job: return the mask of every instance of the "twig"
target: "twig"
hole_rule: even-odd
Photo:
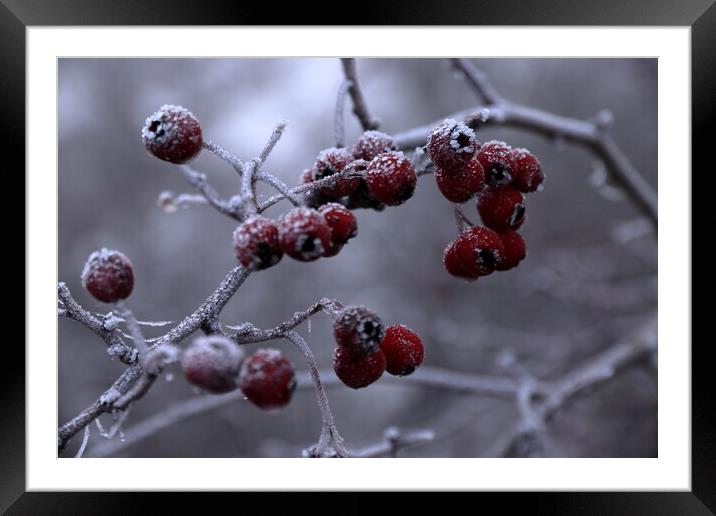
[[[452,58],[450,61],[453,67],[464,75],[465,80],[472,88],[478,97],[479,100],[488,104],[495,104],[501,101],[502,98],[489,80],[485,73],[478,69],[469,61],[463,58]]]
[[[199,190],[211,206],[221,213],[233,219],[241,221],[241,217],[233,206],[227,201],[221,198],[213,187],[209,184],[205,175],[193,169],[187,165],[181,165],[180,168],[184,176],[190,184]]]
[[[348,92],[351,98],[353,106],[353,112],[358,119],[364,131],[378,129],[379,125],[378,121],[370,115],[357,77],[355,59],[351,58],[342,58],[341,61],[345,79],[351,83],[349,87]]]
[[[310,377],[315,388],[318,402],[322,417],[322,425],[320,437],[317,444],[312,450],[312,455],[318,457],[328,456],[333,453],[340,457],[346,457],[348,453],[343,444],[343,439],[337,429],[333,417],[324,388],[321,382],[319,370],[314,356],[306,341],[299,334],[294,331],[288,331],[283,336],[301,350],[306,360],[309,370]]]
[[[199,206],[209,206],[206,196],[195,194],[175,194],[169,191],[164,191],[159,194],[157,201],[158,206],[167,213],[174,213],[181,209]]]
[[[478,81],[473,73],[465,74],[472,86],[483,96],[489,99],[487,105],[452,114],[447,117],[463,121],[468,125],[474,128],[484,122],[488,124],[525,129],[553,139],[557,138],[583,146],[602,159],[616,182],[620,184],[633,202],[647,215],[654,226],[658,224],[657,193],[644,179],[605,130],[604,124],[600,119],[586,121],[565,117],[508,101],[495,93],[486,77],[480,74]],[[429,134],[441,121],[437,121],[427,125],[416,128],[394,135],[394,140],[400,149],[405,150],[424,145]],[[477,71],[471,66],[472,72]]]
[[[121,312],[131,336],[135,347],[139,351],[140,361],[143,363],[148,351],[147,343],[142,333],[138,323],[133,313],[123,301],[117,302],[117,307]]]
[[[219,145],[207,140],[203,140],[203,147],[213,153],[218,157],[232,166],[240,176],[243,174],[243,163],[241,159]]]
[[[121,338],[117,327],[111,320],[107,319],[103,322],[79,305],[72,296],[69,289],[64,282],[58,283],[58,299],[62,302],[64,307],[57,315],[68,318],[76,321],[82,324],[99,336],[106,344],[108,348],[108,353],[128,365],[133,365],[137,363],[138,359],[138,355],[137,350],[127,346]]]
[[[338,91],[334,119],[334,131],[335,147],[340,148],[345,147],[346,141],[344,122],[344,109],[346,94],[353,83],[349,80],[344,80],[341,84]]]
[[[395,428],[391,427],[385,431],[383,441],[375,444],[366,446],[358,450],[350,452],[350,457],[361,458],[369,458],[389,456],[396,457],[399,451],[405,448],[426,443],[435,439],[435,433],[431,430],[424,430],[402,433]]]
[[[286,198],[295,206],[300,206],[301,204],[300,199],[292,191],[290,187],[274,175],[261,172],[255,176],[256,180],[265,182],[273,187],[281,194],[278,198]]]
[[[83,439],[79,449],[78,450],[73,458],[81,458],[84,454],[89,440],[90,432],[90,425],[86,426],[85,425]]]
[[[255,179],[254,175],[257,165],[257,161],[250,161],[245,164],[241,187],[241,207],[246,215],[257,213],[257,208],[255,186]]]
[[[288,122],[287,120],[280,120],[275,126],[267,143],[264,147],[255,161],[256,165],[256,170],[258,172],[282,136],[287,126]]]

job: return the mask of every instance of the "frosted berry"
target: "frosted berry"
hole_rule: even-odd
[[[202,150],[202,131],[198,120],[191,112],[181,106],[163,105],[160,109],[147,118],[141,132],[143,142],[148,152],[158,158],[176,164],[184,163],[195,157]]]
[[[323,194],[318,187],[305,192],[303,195],[305,204],[312,208],[317,208],[324,204],[331,202],[332,199]],[[305,169],[300,177],[300,184],[307,184],[314,181],[312,169]]]
[[[482,192],[477,202],[477,209],[481,217],[484,224],[495,231],[503,231],[509,229],[516,230],[522,225],[525,219],[526,212],[524,196],[511,186],[505,186],[501,187],[489,187]]]
[[[385,334],[383,322],[375,312],[363,306],[348,306],[341,309],[334,322],[334,335],[339,347],[344,348],[348,353],[358,356],[364,356],[378,351],[381,342]]]
[[[447,172],[458,172],[468,163],[477,150],[478,146],[474,131],[463,123],[452,119],[447,119],[430,134],[427,141],[427,151],[432,161],[437,167]]]
[[[435,172],[435,176],[438,188],[445,198],[454,203],[462,203],[468,200],[484,186],[484,172],[480,164],[477,160],[473,159],[462,170],[455,172],[448,172],[438,168]]]
[[[526,256],[526,243],[520,234],[515,231],[509,230],[500,234],[503,243],[504,251],[501,262],[496,269],[502,271],[511,269],[517,266]]]
[[[344,170],[354,159],[353,155],[345,148],[334,148],[326,149],[320,152],[312,169],[312,174],[314,182],[334,175]],[[326,185],[319,188],[320,192],[325,195],[332,198],[339,198],[348,195],[357,189],[360,183],[360,177],[340,177]]]
[[[331,245],[331,230],[324,216],[313,208],[297,207],[288,212],[278,222],[278,234],[279,244],[284,253],[299,261],[312,261],[320,258]]]
[[[396,144],[391,136],[380,131],[370,130],[364,132],[356,142],[353,148],[352,153],[355,159],[361,159],[370,161],[379,154],[384,152],[397,150]]]
[[[386,371],[390,374],[396,376],[405,376],[411,374],[415,369],[421,365],[424,357],[424,346],[418,334],[403,325],[392,325],[386,329],[385,337],[381,344],[381,350],[385,356],[386,364]]]
[[[386,360],[384,355],[381,350],[366,356],[355,356],[343,348],[337,347],[334,353],[333,362],[334,370],[338,378],[347,386],[354,389],[363,388],[377,381],[382,375],[386,367]]]
[[[413,195],[417,181],[417,175],[410,161],[400,151],[390,151],[379,154],[371,161],[365,173],[365,180],[371,194],[379,201],[389,206],[396,206],[402,204]]]
[[[208,392],[218,394],[232,391],[237,388],[237,378],[241,361],[243,357],[243,352],[237,344],[225,337],[217,335],[196,338],[183,352],[181,356],[181,366],[187,380],[192,384]]]
[[[240,374],[240,384],[241,390],[248,400],[261,409],[269,410],[282,408],[288,404],[296,387],[297,383],[293,366],[281,352],[275,349],[259,349],[242,362]]]
[[[283,255],[278,239],[278,229],[274,221],[258,214],[250,217],[235,229],[233,236],[233,247],[236,258],[245,267],[250,270],[260,270],[268,268],[278,263]]]
[[[81,276],[83,286],[91,295],[100,301],[107,303],[113,303],[126,298],[131,294],[134,284],[134,275],[132,263],[125,255],[117,251],[102,248],[101,250],[91,253],[84,266]]]
[[[358,231],[356,219],[352,212],[342,205],[337,203],[329,203],[319,207],[319,212],[323,215],[332,231],[331,245],[324,254],[324,256],[335,256],[348,241],[350,239],[356,236]]]
[[[473,279],[490,274],[496,270],[504,255],[504,246],[499,235],[491,229],[481,226],[475,226],[463,230],[454,241],[447,246],[444,253],[444,264],[450,274],[467,279]]]
[[[512,181],[511,160],[511,148],[504,142],[493,140],[482,145],[476,157],[484,169],[485,177],[485,181],[488,186],[499,186],[508,184]]]
[[[538,159],[530,152],[526,149],[522,148],[512,149],[510,156],[510,161],[513,178],[512,185],[518,190],[525,193],[533,192],[538,189],[544,180],[544,175],[541,169],[541,165]]]

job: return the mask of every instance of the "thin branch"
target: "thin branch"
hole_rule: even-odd
[[[229,151],[219,145],[207,140],[203,140],[203,147],[213,153],[218,157],[232,166],[240,176],[243,174],[243,163],[241,159]]]
[[[186,165],[181,165],[180,168],[184,176],[189,183],[200,191],[210,205],[223,214],[235,220],[242,220],[236,209],[232,206],[230,202],[221,198],[216,191],[208,182],[205,174],[199,172]]]
[[[480,106],[447,116],[462,121],[474,129],[482,123],[528,130],[552,139],[559,139],[585,147],[598,157],[603,160],[612,177],[625,191],[638,208],[648,216],[654,226],[658,225],[658,205],[656,192],[643,178],[606,131],[605,125],[601,119],[581,120],[565,117],[527,106],[514,103],[492,93],[490,83],[483,74],[478,82],[483,96],[487,90],[487,96],[494,99],[485,106]],[[394,139],[399,149],[406,150],[424,145],[430,132],[442,122],[437,121],[427,125],[416,128],[394,135]],[[468,79],[471,83],[476,77],[471,74]]]
[[[344,113],[345,99],[349,89],[353,83],[349,80],[344,80],[341,84],[338,91],[337,96],[334,118],[334,131],[335,147],[340,148],[345,147],[346,143],[346,139],[344,121]]]
[[[292,192],[291,188],[285,183],[275,176],[264,172],[261,172],[255,176],[256,180],[264,182],[272,186],[281,194],[278,198],[286,198],[295,206],[300,206],[301,202],[298,196]]]
[[[117,306],[125,320],[125,323],[133,341],[135,348],[139,351],[140,361],[143,363],[148,351],[147,343],[142,333],[137,320],[133,313],[123,301],[118,301]]]
[[[185,194],[175,194],[169,191],[164,191],[159,194],[157,201],[157,205],[166,213],[174,213],[181,209],[199,206],[210,206],[210,205],[205,195],[183,193]]]
[[[256,163],[256,171],[258,171],[264,163],[282,136],[287,126],[288,122],[287,120],[280,120],[275,126],[267,143],[255,161]]]
[[[255,179],[254,174],[256,171],[257,165],[256,161],[251,161],[246,163],[241,185],[241,206],[245,214],[253,214],[257,212],[257,208],[255,186]]]
[[[64,282],[58,283],[58,298],[62,303],[64,307],[57,315],[77,321],[85,326],[101,338],[106,344],[108,349],[108,353],[128,365],[133,365],[137,363],[138,359],[138,354],[136,350],[129,346],[127,346],[121,338],[116,324],[108,317],[102,322],[78,304],[72,296],[70,291]]]
[[[502,98],[489,80],[486,74],[477,68],[469,61],[463,58],[453,58],[449,60],[455,69],[462,73],[466,81],[478,96],[478,100],[487,104],[495,104],[501,101]]]
[[[363,131],[371,130],[375,130],[379,128],[379,121],[370,115],[358,80],[355,62],[354,58],[342,58],[341,62],[343,69],[345,79],[351,83],[349,87],[348,92],[351,98],[353,106],[353,111],[360,123]]]
[[[309,372],[311,379],[316,391],[317,399],[322,418],[322,425],[320,437],[318,443],[311,451],[311,455],[317,457],[323,457],[333,453],[340,457],[346,457],[348,453],[343,444],[343,439],[337,429],[333,417],[327,397],[321,381],[319,370],[314,356],[306,341],[296,331],[288,331],[282,336],[294,344],[303,354],[309,368]]]
[[[358,450],[350,452],[350,456],[356,458],[392,457],[396,457],[399,451],[403,449],[433,441],[435,437],[435,433],[431,430],[424,430],[408,432],[403,433],[392,427],[385,431],[383,441],[375,444],[366,446]]]
[[[85,425],[83,439],[79,449],[78,450],[73,458],[81,458],[84,454],[89,440],[90,432],[90,425],[86,426]]]

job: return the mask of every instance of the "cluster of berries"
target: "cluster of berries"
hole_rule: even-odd
[[[334,334],[337,346],[334,352],[333,361],[334,370],[338,378],[347,386],[356,389],[368,386],[378,380],[386,370],[390,375],[403,376],[411,374],[422,363],[424,356],[424,348],[420,337],[410,329],[402,325],[395,325],[385,328],[382,321],[375,312],[363,306],[349,306],[341,309],[335,317],[334,326]]]
[[[484,226],[473,226],[462,231],[455,240],[448,245],[444,252],[444,263],[448,272],[454,276],[470,280],[490,274],[496,270],[508,270],[518,265],[526,256],[526,243],[517,231],[523,224],[526,216],[525,195],[540,189],[544,178],[539,161],[533,154],[524,148],[513,149],[504,142],[492,141],[481,144],[477,141],[474,131],[463,123],[448,118],[430,134],[427,144],[427,151],[436,168],[435,176],[438,188],[445,198],[455,203],[464,203],[477,195],[476,207]]]
[[[245,397],[256,406],[265,410],[275,410],[286,406],[290,401],[297,384],[294,368],[290,361],[277,349],[259,349],[246,358],[241,348],[233,341],[219,334],[196,338],[181,354],[181,366],[187,381],[207,392],[214,394],[227,393],[239,388]]]
[[[388,206],[396,206],[402,204],[413,195],[417,181],[417,175],[411,163],[402,152],[398,151],[393,138],[383,132],[370,130],[363,133],[350,150],[346,148],[328,148],[320,152],[312,168],[305,170],[301,176],[301,183],[306,184],[332,177],[334,180],[322,181],[326,184],[312,190],[304,196],[308,206],[317,207],[328,202],[339,202],[351,209],[360,208],[371,208],[379,211]]]

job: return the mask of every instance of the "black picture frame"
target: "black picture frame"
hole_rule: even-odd
[[[421,1],[361,2],[360,7],[338,10],[318,7],[314,12],[303,3],[285,3],[279,8],[266,4],[250,4],[233,0],[213,1],[203,0],[0,0],[0,40],[2,68],[0,72],[1,140],[8,156],[14,157],[17,169],[25,169],[25,29],[30,25],[280,25],[298,22],[309,25],[599,25],[690,26],[692,37],[692,154],[693,170],[713,171],[712,144],[708,141],[707,125],[713,120],[716,85],[716,6],[713,0],[602,0],[598,1],[564,0],[525,1],[519,0],[432,2]],[[530,514],[714,514],[716,510],[716,436],[713,374],[706,370],[711,367],[706,355],[711,338],[692,346],[692,490],[688,492],[663,492],[478,494],[486,500],[499,503],[500,511],[529,507]],[[3,359],[14,366],[4,368],[2,395],[2,438],[0,442],[0,510],[11,514],[80,513],[96,512],[126,514],[146,506],[144,499],[160,495],[116,493],[25,493],[25,356],[22,348],[16,345],[3,350]],[[360,494],[345,506],[358,512],[370,510],[374,495]],[[171,499],[187,508],[184,496],[173,495]],[[403,499],[399,508],[406,510],[411,502]],[[423,496],[414,496],[412,502],[420,503]],[[688,345],[670,341],[662,345]],[[694,222],[707,219],[693,217]]]

